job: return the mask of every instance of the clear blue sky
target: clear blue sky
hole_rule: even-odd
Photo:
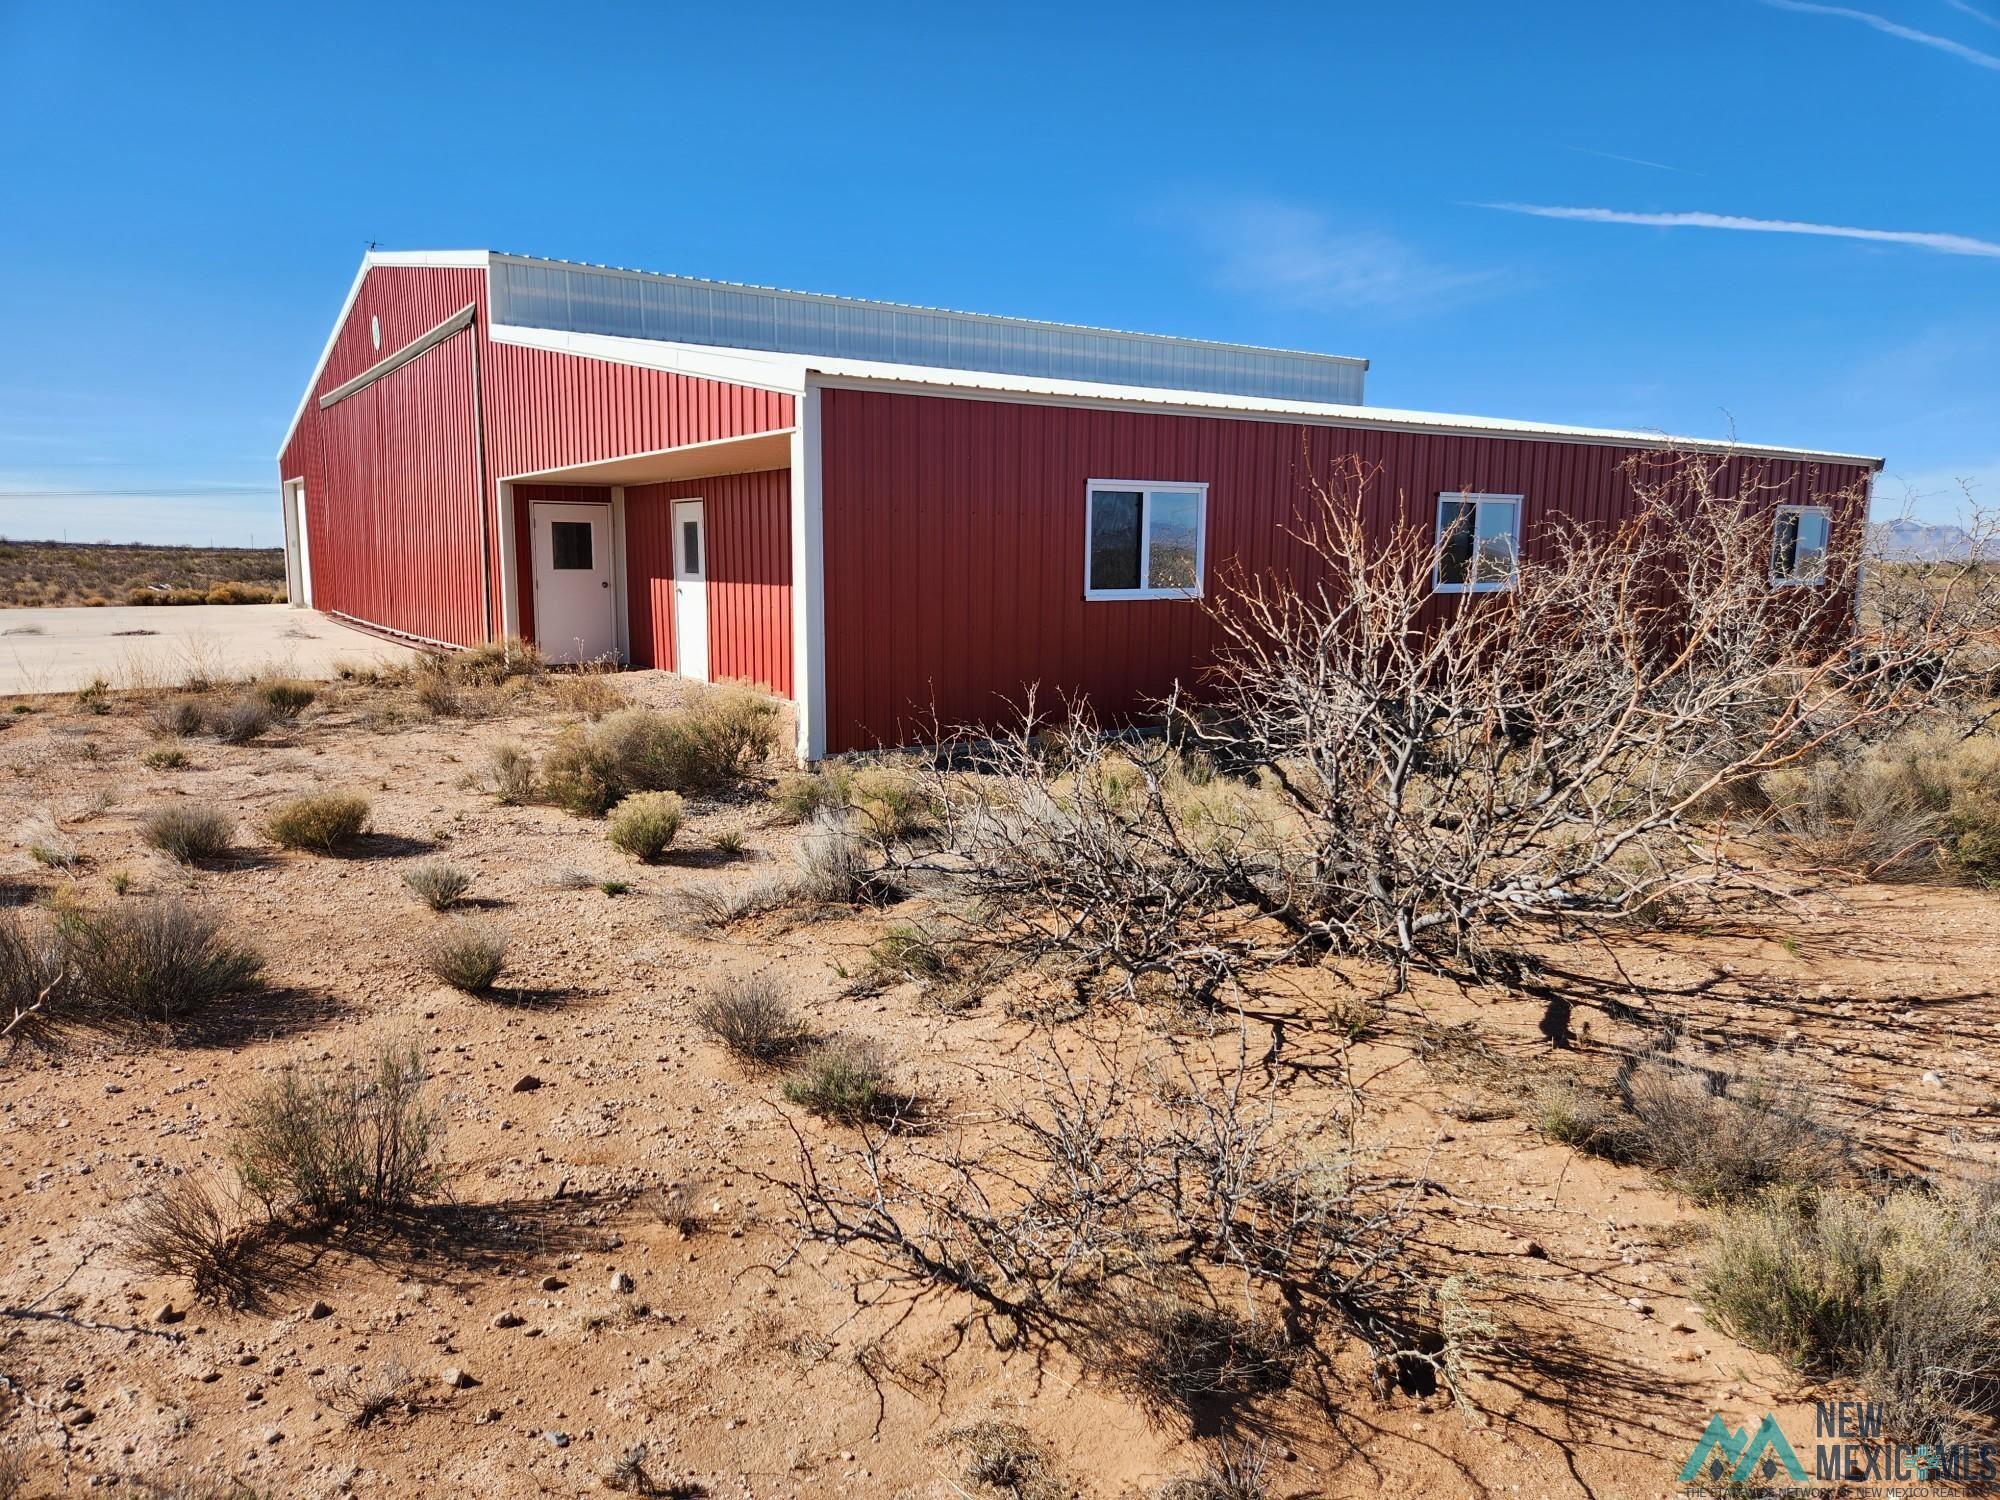
[[[277,533],[275,450],[364,247],[482,247],[919,303],[1369,356],[1371,403],[1656,429],[1887,454],[1890,497],[1912,484],[1938,514],[1959,475],[2000,492],[2000,0],[1690,0],[1668,4],[1125,5],[753,5],[97,4],[84,0],[0,0],[0,534],[269,543]],[[1886,240],[1721,227],[1710,217],[1888,231]],[[1488,206],[1506,204],[1596,212],[1559,218]]]

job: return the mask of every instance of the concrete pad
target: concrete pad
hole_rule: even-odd
[[[115,689],[176,686],[197,670],[214,678],[244,677],[263,672],[313,679],[330,679],[339,663],[382,664],[413,659],[414,649],[355,629],[314,611],[275,605],[128,606],[0,609],[0,696],[72,692],[100,677]]]

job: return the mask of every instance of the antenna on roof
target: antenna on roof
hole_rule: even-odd
[[[367,243],[366,248],[370,251],[380,248],[380,242],[371,238]]]

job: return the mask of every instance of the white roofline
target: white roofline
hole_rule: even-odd
[[[280,463],[308,406],[340,334],[352,310],[369,271],[376,266],[418,266],[484,268],[489,264],[490,252],[482,250],[438,251],[387,251],[372,249],[366,251],[316,362],[277,452]]]

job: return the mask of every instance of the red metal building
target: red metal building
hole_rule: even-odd
[[[350,291],[279,454],[292,598],[380,630],[449,647],[526,636],[556,659],[609,658],[710,679],[746,677],[796,701],[801,757],[912,741],[930,725],[988,720],[1027,692],[1085,695],[1106,715],[1132,709],[1197,670],[1213,643],[1200,601],[1231,563],[1259,572],[1302,566],[1293,528],[1316,479],[1350,456],[1374,467],[1382,505],[1437,511],[1441,533],[1465,541],[1439,565],[1443,592],[1504,589],[1519,542],[1550,516],[1614,521],[1635,503],[1620,466],[1631,454],[1670,448],[1714,451],[1773,490],[1774,578],[1811,586],[1832,534],[1863,519],[1834,497],[1864,493],[1879,458],[1367,407],[1360,360],[895,306],[479,252],[369,253]]]

